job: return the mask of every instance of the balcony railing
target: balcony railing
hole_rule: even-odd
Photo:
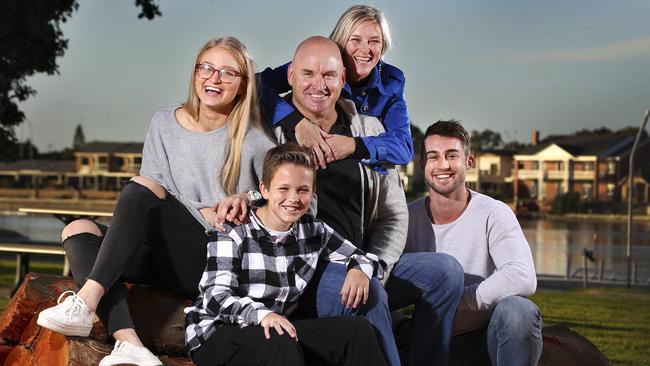
[[[548,179],[564,179],[565,177],[566,172],[559,170],[550,170],[545,172],[545,178]]]
[[[595,178],[595,172],[593,171],[573,171],[572,178],[578,180],[594,180]]]
[[[539,170],[527,169],[519,169],[518,172],[518,179],[535,179],[539,178]]]

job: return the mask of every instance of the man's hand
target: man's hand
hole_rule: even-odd
[[[297,142],[301,145],[310,148],[314,151],[318,166],[324,169],[326,168],[328,159],[332,159],[333,155],[332,150],[325,140],[333,135],[328,134],[305,118],[303,118],[295,127],[295,134]]]
[[[325,141],[331,149],[332,155],[330,159],[327,159],[327,163],[344,159],[350,156],[354,153],[356,147],[354,138],[346,136],[333,134],[335,135],[330,135],[331,137],[326,138]]]
[[[264,328],[264,332],[266,339],[270,339],[270,328],[274,328],[279,335],[283,335],[285,330],[290,337],[296,341],[298,341],[297,333],[295,327],[289,320],[282,316],[275,313],[271,312],[264,317],[260,323],[260,325]]]
[[[239,225],[248,221],[248,209],[249,201],[246,193],[241,193],[225,198],[219,202],[211,209],[215,212],[215,216],[214,220],[217,225],[212,225],[219,231],[224,232],[225,230],[222,224],[229,220],[237,225]]]
[[[348,309],[352,308],[356,309],[360,303],[366,304],[368,299],[369,291],[369,279],[365,273],[360,270],[352,268],[348,271],[342,288],[340,293],[341,295],[341,301]]]

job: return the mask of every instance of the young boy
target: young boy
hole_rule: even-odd
[[[235,227],[229,226],[224,234],[215,232],[215,238],[207,246],[208,255],[206,267],[199,285],[200,295],[193,307],[186,308],[186,342],[191,357],[198,366],[227,364],[248,365],[303,365],[307,362],[317,361],[347,365],[387,365],[371,324],[361,317],[337,317],[321,319],[291,320],[287,319],[297,307],[299,298],[313,276],[319,259],[347,263],[348,273],[341,292],[341,301],[349,307],[355,307],[368,302],[369,284],[382,276],[384,269],[375,255],[364,253],[342,238],[327,225],[306,214],[314,194],[316,173],[314,158],[310,149],[290,144],[276,147],[270,150],[265,157],[260,191],[267,203],[251,212],[249,223]],[[387,307],[385,300],[371,299],[378,306]],[[385,321],[391,321],[387,312]]]

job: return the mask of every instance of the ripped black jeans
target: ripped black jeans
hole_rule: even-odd
[[[127,304],[127,294],[124,282],[156,285],[193,300],[198,296],[198,285],[206,263],[206,247],[209,237],[204,228],[182,203],[170,194],[164,199],[160,199],[146,187],[134,182],[129,182],[122,190],[109,227],[97,224],[104,235],[100,237],[90,233],[83,233],[68,237],[63,243],[74,280],[81,286],[90,278],[103,286],[106,291],[97,308],[97,314],[110,335],[119,329],[135,328]]]

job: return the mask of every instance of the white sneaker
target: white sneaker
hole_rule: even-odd
[[[145,347],[137,346],[125,341],[121,341],[117,340],[113,350],[108,356],[106,356],[100,361],[99,366],[109,366],[123,364],[132,364],[140,366],[154,366],[163,365],[160,360]]]
[[[86,337],[90,334],[93,324],[94,314],[89,311],[84,301],[72,291],[66,291],[60,295],[57,301],[58,305],[44,310],[39,313],[37,321],[38,325],[68,336],[79,336]],[[63,302],[61,302],[62,298],[69,294]]]

